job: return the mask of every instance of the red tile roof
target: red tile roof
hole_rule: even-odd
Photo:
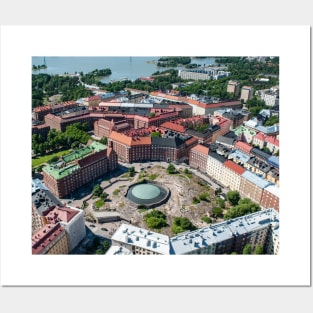
[[[79,211],[68,207],[62,207],[58,208],[56,207],[51,210],[46,210],[48,211],[43,212],[43,214],[46,218],[47,223],[50,224],[54,224],[60,222],[60,221],[68,223],[71,221],[73,217],[77,215]]]
[[[273,136],[265,136],[265,142],[271,143],[272,144],[278,147],[279,147],[279,140],[278,140]]]
[[[254,136],[254,138],[264,142],[265,141],[265,137],[264,133],[260,132]]]
[[[236,148],[234,149],[238,149],[244,152],[249,153],[250,153],[251,149],[252,151],[253,146],[252,146],[247,143],[241,141],[237,141],[234,147]]]
[[[170,122],[166,122],[164,123],[163,123],[159,126],[161,127],[175,131],[181,133],[185,133],[186,129],[184,126],[174,123]]]
[[[228,168],[230,169],[239,175],[242,175],[245,171],[245,169],[239,165],[230,160],[227,160],[223,165]]]
[[[65,230],[60,224],[60,223],[55,224],[57,225],[50,224],[46,225],[36,232],[32,237],[32,254],[39,254],[49,245],[53,242],[57,240],[60,235],[65,232]]]

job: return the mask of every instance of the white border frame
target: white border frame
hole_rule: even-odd
[[[1,224],[1,284],[5,286],[181,286],[307,286],[311,284],[310,253],[310,153],[307,134],[310,134],[310,26],[187,26],[1,26]],[[97,256],[31,256],[30,241],[31,210],[30,189],[31,122],[30,117],[31,93],[31,57],[36,55],[67,56],[118,55],[137,56],[160,55],[199,55],[220,56],[241,55],[280,56],[280,117],[281,121],[280,150],[281,159],[280,218],[280,256],[125,256],[121,257]]]

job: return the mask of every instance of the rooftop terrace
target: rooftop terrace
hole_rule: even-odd
[[[98,142],[94,142],[88,146],[82,148],[62,157],[62,161],[58,161],[43,168],[46,173],[52,176],[56,179],[61,179],[71,174],[81,167],[77,164],[71,163],[76,160],[79,160],[84,158],[88,155],[94,152],[98,152],[106,149],[106,146]]]

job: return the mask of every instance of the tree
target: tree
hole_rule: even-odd
[[[100,197],[103,191],[102,187],[98,184],[96,184],[93,189],[93,195],[97,197]]]
[[[205,193],[200,194],[199,199],[202,201],[207,201],[207,199],[209,195],[209,194],[205,192]]]
[[[102,144],[107,145],[108,139],[108,138],[104,136],[105,137],[103,137],[98,141]]]
[[[213,222],[212,221],[211,218],[205,215],[205,216],[202,217],[201,220],[209,224]]]
[[[227,195],[227,200],[234,206],[238,204],[238,202],[240,199],[240,195],[238,191],[234,190],[232,191],[227,192],[226,197]]]
[[[196,229],[196,227],[192,224],[188,218],[184,217],[175,217],[174,220],[172,228],[173,233],[176,234],[189,230],[191,231]]]
[[[219,186],[215,191],[215,195],[217,195],[223,192],[222,191],[222,190]]]
[[[103,240],[103,248],[104,254],[107,252],[110,247],[110,243],[109,242],[105,240],[104,242]]]
[[[149,228],[154,229],[159,229],[163,227],[167,226],[166,217],[166,215],[162,212],[158,210],[152,210],[152,211],[144,215],[144,220]]]
[[[244,255],[249,254],[250,255],[252,251],[252,247],[251,244],[246,244],[244,248],[243,249],[243,254],[246,254]]]
[[[212,213],[213,213],[213,217],[217,218],[218,217],[223,217],[223,210],[221,208],[215,207],[217,208],[213,208]]]
[[[129,167],[128,172],[129,172],[129,176],[132,177],[133,177],[135,173],[135,169],[134,166],[130,166],[132,167]]]
[[[170,174],[175,174],[176,173],[176,169],[174,165],[171,163],[170,163],[167,168],[167,173]]]
[[[151,137],[161,137],[161,133],[159,132],[152,132],[151,135]]]

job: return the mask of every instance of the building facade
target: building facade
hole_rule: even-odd
[[[228,83],[227,87],[227,91],[228,93],[232,93],[236,95],[239,95],[240,89],[240,85],[238,81],[230,80]]]
[[[243,86],[241,90],[240,100],[241,98],[244,102],[245,104],[248,100],[252,99],[253,95],[253,88],[249,86]]]
[[[206,173],[207,169],[207,165],[209,149],[207,146],[204,146],[200,144],[198,144],[198,145],[191,149],[189,155],[189,163],[190,167],[198,169],[200,172],[205,173]]]
[[[63,157],[60,161],[49,165],[43,168],[43,175],[45,184],[53,194],[60,198],[67,196],[80,187],[92,181],[96,178],[115,170],[118,166],[117,155],[111,148],[107,149],[107,147],[94,141],[92,144]]]
[[[239,190],[239,192],[242,198],[248,198],[257,203],[261,203],[264,188],[271,184],[266,180],[247,170],[242,174],[241,179]]]
[[[241,166],[235,163],[230,160],[228,160],[223,163],[223,165],[220,182],[231,190],[239,190],[241,180],[241,176],[245,171],[245,169]]]
[[[36,232],[32,237],[32,255],[41,254],[68,254],[70,251],[68,234],[67,233],[60,223],[52,224],[46,225]]]

